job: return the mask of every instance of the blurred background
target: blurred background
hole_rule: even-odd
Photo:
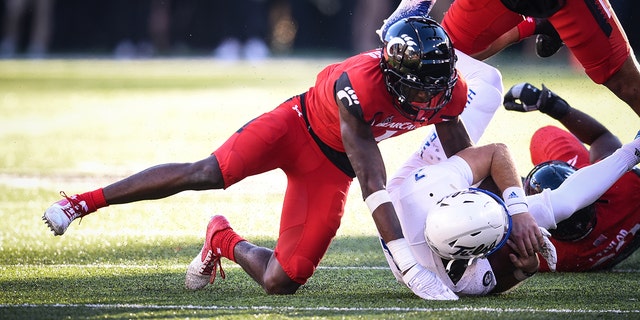
[[[198,55],[227,60],[259,60],[269,57],[300,55],[323,55],[327,54],[348,55],[376,47],[380,44],[375,31],[386,17],[395,9],[400,0],[240,0],[233,1],[204,0],[1,0],[0,13],[2,32],[0,47],[0,58],[36,58],[87,56],[111,57],[123,59]],[[640,36],[640,23],[633,23],[639,13],[640,2],[635,0],[610,0],[633,45],[637,49]],[[452,0],[438,0],[431,14],[439,21]],[[530,40],[508,49],[532,54]]]

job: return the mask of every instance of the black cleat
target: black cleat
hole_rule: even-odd
[[[537,55],[542,58],[546,58],[551,56],[555,54],[564,44],[562,40],[557,32],[553,26],[545,19],[535,19],[536,26],[534,34],[537,34],[536,39],[536,46],[535,50]]]

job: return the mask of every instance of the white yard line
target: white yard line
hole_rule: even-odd
[[[0,268],[20,267],[35,268],[55,268],[53,269],[62,268],[101,268],[112,269],[116,268],[123,269],[156,269],[160,268],[165,269],[185,269],[189,263],[184,264],[164,265],[156,265],[112,264],[40,264],[36,265],[30,264],[16,264],[12,265],[4,264],[0,264]],[[388,266],[320,266],[316,269],[335,270],[389,270]],[[225,269],[230,268],[240,268],[240,266],[236,264],[223,265]]]
[[[108,309],[169,310],[181,309],[186,310],[245,310],[268,311],[289,311],[293,312],[310,311],[362,312],[446,312],[455,311],[462,312],[466,311],[471,312],[498,312],[519,313],[523,312],[532,313],[573,314],[639,314],[640,310],[624,310],[608,309],[594,310],[580,309],[576,310],[568,309],[542,309],[520,308],[484,308],[462,307],[440,308],[362,308],[330,307],[284,307],[262,306],[208,306],[186,305],[155,305],[151,304],[147,305],[139,304],[14,304],[0,304],[0,308],[14,307],[29,308],[79,308]]]
[[[116,268],[123,269],[156,269],[160,268],[165,269],[172,269],[181,270],[186,268],[188,264],[161,265],[147,265],[125,264],[34,264],[0,264],[0,268],[22,267],[35,268],[103,268],[112,269]],[[316,269],[333,270],[389,270],[389,266],[320,266]],[[640,270],[630,269],[614,269],[607,272],[620,273],[638,273]],[[232,269],[241,267],[239,265],[230,263],[230,264],[224,266],[225,269],[230,268]]]

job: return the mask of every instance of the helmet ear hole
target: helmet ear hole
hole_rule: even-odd
[[[437,255],[448,260],[467,260],[486,257],[503,246],[508,238],[511,230],[511,219],[501,199],[493,194],[485,190],[471,188],[466,190],[460,191],[443,198],[429,210],[425,223],[425,238],[428,245]]]
[[[390,26],[386,32],[383,40],[384,44],[381,65],[387,89],[393,95],[396,108],[404,117],[416,122],[423,122],[430,119],[450,101],[453,89],[458,78],[455,68],[456,57],[454,49],[446,32],[436,21],[427,17],[417,16],[399,20]],[[425,94],[414,94],[421,91]]]

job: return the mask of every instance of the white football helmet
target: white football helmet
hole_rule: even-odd
[[[430,248],[442,258],[450,260],[472,260],[485,257],[502,247],[505,243],[511,231],[511,219],[502,200],[492,193],[481,189],[472,188],[457,192],[445,197],[429,210],[426,220],[425,231],[425,238]]]

